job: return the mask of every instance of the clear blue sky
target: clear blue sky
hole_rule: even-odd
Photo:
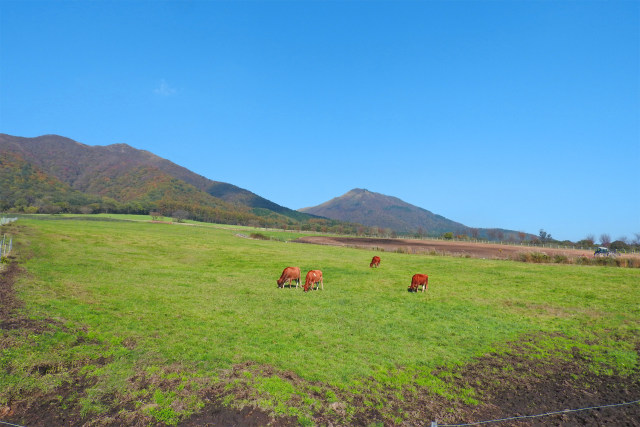
[[[238,185],[279,204],[295,209],[316,205],[358,187],[394,196],[469,226],[510,228],[536,234],[542,228],[557,239],[579,240],[589,234],[632,237],[640,231],[640,1],[36,1],[0,1],[0,132],[21,136],[59,134],[89,145],[123,143],[150,151],[209,178]]]

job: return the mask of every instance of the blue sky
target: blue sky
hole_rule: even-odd
[[[542,228],[557,239],[579,240],[589,234],[633,237],[640,229],[640,1],[170,1],[0,1],[0,132],[21,136],[59,134],[89,145],[123,143],[150,151],[209,178],[238,185],[275,202],[294,209],[317,205],[357,187],[394,196],[469,226],[506,228],[536,233]]]

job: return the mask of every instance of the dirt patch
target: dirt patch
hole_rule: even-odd
[[[24,270],[15,261],[11,255],[10,262],[0,273],[0,330],[2,339],[0,341],[0,350],[4,348],[6,340],[4,338],[7,331],[18,329],[27,329],[34,333],[40,333],[49,328],[48,323],[27,318],[18,312],[23,305],[21,301],[17,299],[14,291],[13,284],[20,274],[24,274]]]
[[[593,252],[588,250],[572,249],[545,248],[530,246],[507,245],[458,241],[372,238],[309,236],[305,236],[292,241],[298,243],[306,243],[324,245],[351,247],[365,249],[383,250],[389,252],[420,253],[457,256],[492,259],[516,259],[521,253],[544,253],[550,257],[563,256],[570,258],[593,257]]]
[[[528,357],[519,342],[508,354],[488,354],[454,373],[456,385],[461,388],[474,387],[478,392],[480,405],[456,405],[454,414],[441,414],[439,419],[451,424],[477,422],[481,421],[535,415],[636,401],[640,398],[640,372],[636,371],[630,375],[624,375],[614,372],[608,375],[585,371],[585,356],[575,347],[561,357],[553,357],[544,359]],[[640,403],[572,412],[525,419],[513,419],[495,425],[525,426],[640,426]]]
[[[230,426],[242,426],[251,427],[274,426],[295,426],[299,424],[295,421],[285,422],[281,420],[274,420],[267,412],[255,407],[246,407],[240,410],[230,409],[215,405],[208,405],[201,413],[180,424],[180,426],[199,427]]]
[[[321,405],[308,408],[311,414],[308,420],[315,425],[358,426],[384,425],[425,426],[436,420],[439,425],[451,425],[511,418],[493,425],[501,426],[640,426],[640,403],[578,411],[565,411],[629,402],[640,399],[640,372],[636,371],[629,376],[614,372],[607,374],[596,374],[585,369],[586,357],[576,347],[544,359],[537,358],[527,353],[527,343],[534,343],[542,337],[531,337],[512,345],[507,353],[485,355],[462,367],[451,370],[443,369],[431,372],[459,394],[461,390],[473,390],[471,394],[478,404],[448,399],[425,387],[384,388],[372,378],[363,381],[362,392],[355,393],[322,384],[312,384],[290,372],[279,372],[271,368],[252,364],[237,365],[231,371],[227,380],[243,380],[259,372],[266,377],[278,376],[294,385],[311,399],[322,402]],[[275,417],[252,405],[236,410],[226,409],[219,403],[222,397],[231,394],[238,402],[256,397],[247,382],[240,381],[231,389],[223,385],[207,390],[207,403],[203,411],[180,425],[190,426],[211,425],[253,426],[260,425],[285,426],[300,425],[301,421],[293,417]],[[537,415],[560,411],[564,413],[524,419],[512,419],[516,417]],[[294,395],[286,403],[291,406],[298,397]],[[330,394],[334,396],[329,402],[325,397]]]

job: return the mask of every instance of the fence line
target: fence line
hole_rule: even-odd
[[[533,415],[517,416],[498,419],[475,422],[459,424],[438,424],[436,420],[431,422],[431,427],[462,427],[479,425],[484,424],[515,420],[541,417],[560,414],[564,414],[582,411],[606,408],[611,407],[616,407],[640,403],[639,399],[634,401],[589,407],[576,409],[568,409],[540,414]]]
[[[4,257],[10,254],[12,249],[12,238],[10,235],[8,242],[7,239],[6,233],[5,236],[4,234],[0,243],[0,257]]]
[[[398,236],[397,239],[416,240],[431,240],[442,241],[465,242],[511,246],[521,246],[533,248],[566,249],[591,251],[592,252],[596,250],[599,246],[595,245],[591,247],[586,247],[574,245],[568,245],[557,243],[535,243],[528,241],[519,242],[513,241],[496,240],[494,241],[478,238],[460,239],[455,237],[450,239],[442,237],[435,237],[425,236],[421,237],[407,236]],[[632,254],[638,254],[640,251],[636,249],[621,249],[615,251],[619,253]],[[376,238],[389,238],[387,237],[379,236]],[[375,237],[373,236],[364,236],[367,237]]]
[[[7,218],[4,217],[0,218],[0,226],[11,223],[12,222],[17,221],[18,219],[17,217],[13,218]]]
[[[478,425],[498,422],[541,417],[546,416],[570,413],[612,407],[616,407],[640,403],[639,399],[634,401],[589,407],[576,409],[568,409],[540,414],[533,415],[517,416],[491,420],[459,424],[438,424],[436,420],[431,422],[431,427],[465,427]],[[7,422],[0,420],[0,424],[18,427],[25,427],[20,425]]]

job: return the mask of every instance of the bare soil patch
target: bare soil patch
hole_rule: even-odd
[[[400,251],[408,253],[431,253],[443,255],[492,259],[513,259],[520,253],[542,252],[551,257],[557,255],[564,255],[570,258],[587,257],[592,257],[594,253],[588,250],[547,248],[527,246],[507,245],[488,243],[481,243],[458,241],[373,238],[314,236],[299,237],[293,242],[337,246],[342,246],[366,249],[381,249],[389,252]]]

